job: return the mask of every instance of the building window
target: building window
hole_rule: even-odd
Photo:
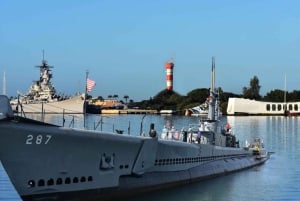
[[[297,111],[298,111],[298,105],[296,103],[294,106],[294,110]]]
[[[270,104],[267,104],[266,106],[266,110],[269,111],[270,111]]]
[[[282,107],[282,105],[280,104],[278,104],[277,109],[279,111],[281,111]]]

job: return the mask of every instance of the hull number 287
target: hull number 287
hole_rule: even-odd
[[[39,145],[41,144],[45,144],[45,145],[49,143],[52,137],[51,135],[27,135],[26,142],[26,144],[30,145],[35,144]]]

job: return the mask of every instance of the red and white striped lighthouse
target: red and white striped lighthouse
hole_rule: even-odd
[[[166,72],[166,80],[167,90],[172,91],[173,89],[173,73],[174,63],[172,62],[166,62],[165,66]]]

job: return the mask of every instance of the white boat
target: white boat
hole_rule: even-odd
[[[187,109],[185,113],[186,116],[194,116],[203,117],[207,117],[208,113],[208,105],[209,104],[206,103],[202,104],[198,106],[196,106],[192,108]]]
[[[227,111],[227,115],[300,115],[300,102],[269,102],[259,101],[241,98],[229,98],[228,102]]]
[[[40,66],[36,66],[40,69],[40,76],[39,80],[33,81],[33,85],[30,88],[28,94],[23,94],[19,93],[18,99],[12,100],[11,103],[13,110],[19,113],[63,113],[82,114],[84,113],[84,109],[85,95],[83,94],[76,95],[72,97],[68,97],[61,95],[57,95],[56,91],[51,82],[52,74],[50,69],[54,66],[49,66],[43,57],[42,63]]]
[[[176,110],[160,110],[159,113],[163,115],[171,115],[176,114]]]

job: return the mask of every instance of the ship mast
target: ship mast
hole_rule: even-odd
[[[216,117],[216,99],[215,82],[215,59],[216,58],[212,57],[212,61],[211,76],[211,82],[210,91],[209,104],[208,119],[213,121],[217,120]]]
[[[33,85],[31,87],[29,94],[34,97],[35,100],[41,100],[46,101],[44,100],[50,101],[54,98],[56,94],[56,90],[55,89],[52,85],[51,80],[53,77],[53,76],[51,72],[51,68],[53,68],[53,66],[48,65],[46,59],[45,61],[45,57],[44,50],[42,52],[42,64],[37,66],[36,67],[40,69],[40,75],[39,80],[34,81]]]
[[[285,73],[284,87],[284,112],[288,111],[287,105],[286,101],[287,103],[286,96],[286,89],[287,91],[286,86],[286,75]]]
[[[88,96],[87,92],[88,94],[87,87],[87,81],[89,72],[87,69],[86,71],[85,86],[84,102],[84,128],[86,128],[86,117],[87,103],[87,94]]]

